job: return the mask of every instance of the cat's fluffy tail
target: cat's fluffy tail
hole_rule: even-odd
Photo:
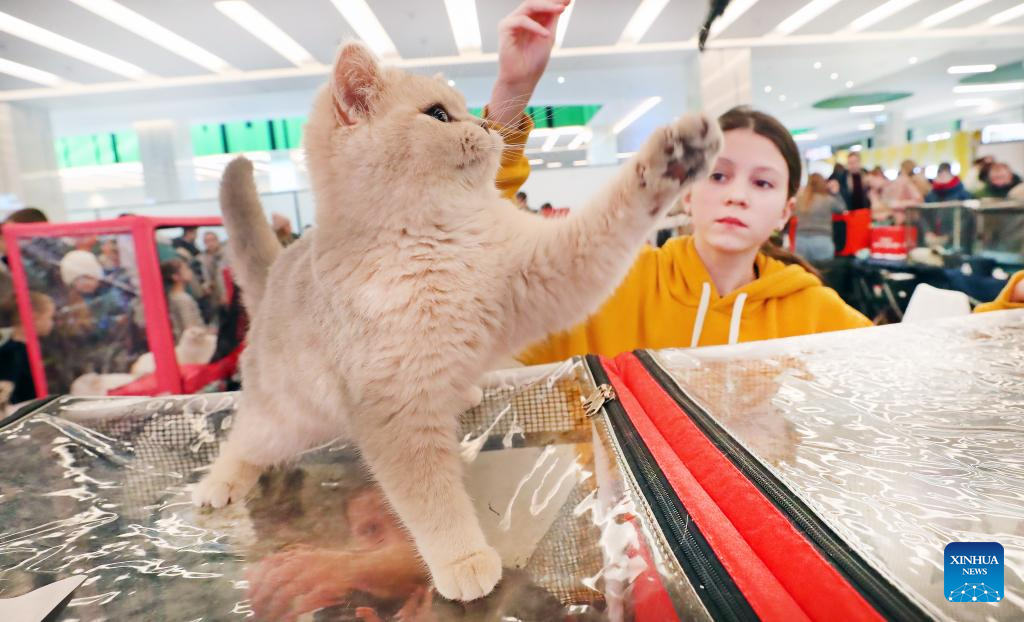
[[[220,188],[220,204],[229,239],[228,249],[231,256],[231,268],[241,288],[245,304],[253,314],[263,296],[269,269],[282,249],[263,211],[253,176],[253,164],[245,157],[238,157],[225,167]]]

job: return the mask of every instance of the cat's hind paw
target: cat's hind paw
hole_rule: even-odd
[[[489,594],[501,578],[502,570],[501,560],[497,552],[492,547],[486,547],[431,571],[435,588],[444,597],[452,600],[469,601],[477,599]]]

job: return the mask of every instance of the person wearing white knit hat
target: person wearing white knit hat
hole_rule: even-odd
[[[93,253],[83,250],[73,250],[66,254],[60,262],[60,271],[62,282],[83,294],[93,294],[99,286],[103,275],[103,271],[98,259]]]

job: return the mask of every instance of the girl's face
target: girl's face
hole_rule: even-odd
[[[791,215],[795,202],[794,198],[787,198],[788,166],[778,148],[768,139],[749,129],[735,129],[725,133],[724,145],[708,177],[695,183],[685,195],[684,204],[692,217],[695,236],[719,252],[728,253],[746,253],[760,248],[775,230],[781,229]]]

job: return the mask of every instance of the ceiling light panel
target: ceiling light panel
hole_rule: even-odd
[[[6,59],[0,58],[0,73],[46,86],[62,86],[71,84],[71,82],[51,73],[15,62]]]
[[[663,99],[659,96],[655,96],[644,100],[618,121],[613,127],[613,133],[617,135],[634,122],[659,104]]]
[[[223,0],[214,3],[215,8],[272,49],[298,67],[305,67],[319,64],[309,52],[274,23],[244,0]]]
[[[153,77],[140,67],[116,57],[5,13],[0,11],[0,31],[31,42],[35,44],[55,51],[129,79],[139,80]]]
[[[559,18],[556,31],[555,47],[558,48],[562,47],[564,39],[570,23],[573,11],[576,5],[576,1],[573,1],[568,5]]]
[[[618,41],[618,45],[632,45],[640,42],[665,8],[670,0],[642,0],[627,23]]]
[[[144,16],[112,0],[69,0],[75,4],[197,65],[215,73],[229,71],[233,69],[228,62]]]
[[[995,64],[981,64],[977,65],[958,65],[947,67],[947,74],[968,74],[987,73],[995,71],[997,67]]]
[[[399,57],[396,46],[373,12],[364,0],[331,0],[334,5],[364,43],[383,59]]]
[[[881,5],[865,13],[860,17],[854,20],[846,30],[850,32],[860,32],[866,30],[888,18],[919,2],[921,0],[890,0]]]
[[[963,0],[930,15],[920,22],[919,27],[926,29],[941,26],[952,20],[991,2],[991,0]]]
[[[475,0],[444,0],[445,5],[454,38],[460,54],[469,55],[480,53],[482,46],[480,29]]]
[[[772,34],[785,36],[791,34],[806,25],[837,4],[840,0],[812,0],[783,20],[773,29]]]
[[[1018,5],[995,14],[991,16],[986,20],[986,24],[993,26],[998,26],[1019,18],[1024,17],[1024,2]]]

